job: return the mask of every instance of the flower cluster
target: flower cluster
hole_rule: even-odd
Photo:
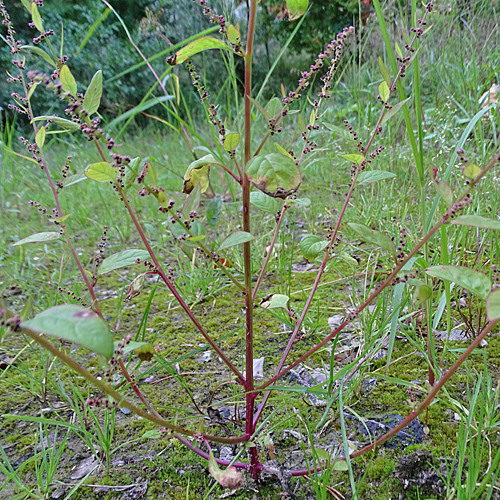
[[[68,155],[65,164],[62,169],[61,174],[61,179],[56,180],[56,185],[59,191],[63,189],[64,185],[63,186],[64,179],[66,179],[72,165],[72,161],[71,163],[72,157]]]
[[[81,296],[77,296],[75,292],[66,288],[66,287],[61,286],[55,282],[48,281],[46,285],[53,286],[57,289],[57,291],[61,293],[65,293],[68,297],[70,297],[74,300],[78,301],[82,306],[87,307],[88,305],[86,304]]]
[[[93,275],[94,285],[97,281],[98,275],[98,269],[104,258],[104,249],[106,245],[107,239],[107,232],[109,226],[105,225],[101,236],[101,240],[98,245],[98,249],[94,257],[94,268]]]
[[[22,44],[20,41],[16,41],[14,37],[15,33],[16,33],[13,27],[13,23],[10,21],[10,17],[3,2],[0,2],[0,12],[3,18],[2,23],[7,29],[7,34],[6,39],[9,44],[11,48],[10,52],[13,55],[18,53]]]
[[[203,14],[209,18],[211,23],[215,24],[219,24],[220,28],[219,31],[222,35],[227,33],[226,21],[223,15],[218,15],[213,12],[207,5],[207,0],[193,0],[201,6],[203,7]]]
[[[331,82],[334,73],[338,67],[338,63],[341,57],[344,45],[344,41],[347,36],[355,31],[353,26],[344,28],[342,32],[337,35],[336,39],[331,41],[324,52],[320,53],[314,63],[310,67],[308,71],[303,71],[299,80],[297,90],[289,92],[288,96],[283,97],[282,101],[286,106],[301,98],[301,94],[309,85],[314,76],[323,68],[325,60],[330,60],[330,65],[326,74],[322,77],[323,87],[321,91],[318,95],[321,98],[330,98],[327,92],[331,87]],[[315,101],[315,107],[319,107],[319,101]]]
[[[443,214],[442,221],[444,223],[448,223],[450,219],[456,217],[460,211],[461,211],[471,203],[472,203],[472,199],[469,192],[464,200],[455,202],[445,214]]]

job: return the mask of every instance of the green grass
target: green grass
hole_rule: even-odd
[[[410,246],[418,242],[446,209],[431,183],[433,167],[458,195],[465,185],[455,150],[462,146],[470,160],[482,166],[498,148],[498,110],[480,116],[479,97],[497,79],[500,43],[492,25],[497,19],[482,2],[471,26],[475,40],[464,43],[463,31],[470,29],[452,16],[436,16],[415,64],[398,90],[400,97],[414,96],[404,119],[392,118],[377,141],[387,147],[371,166],[395,174],[393,178],[356,188],[346,211],[345,221],[361,223],[398,240],[401,226],[406,229]],[[280,438],[284,429],[298,428],[312,439],[319,450],[329,442],[320,432],[327,424],[335,428],[340,450],[349,450],[344,408],[364,417],[374,417],[384,409],[406,416],[414,405],[407,389],[415,379],[424,393],[429,364],[424,325],[441,331],[472,325],[471,337],[478,334],[485,315],[480,302],[466,296],[468,307],[458,310],[463,288],[425,278],[424,268],[447,263],[471,267],[492,276],[492,264],[500,264],[498,233],[446,224],[418,257],[418,277],[434,288],[430,302],[415,307],[409,285],[387,290],[376,298],[374,311],[363,311],[350,345],[327,345],[306,362],[309,369],[324,365],[330,367],[329,387],[316,386],[315,393],[325,399],[324,407],[312,408],[307,401],[309,390],[295,385],[274,393],[267,427],[257,435],[259,452],[271,459],[267,435],[272,431],[282,454],[294,446]],[[50,355],[1,327],[0,355],[17,360],[0,374],[1,414],[10,413],[26,402],[25,427],[8,418],[1,421],[4,484],[21,497],[49,498],[55,480],[67,481],[67,468],[58,477],[56,469],[62,454],[68,454],[70,439],[86,444],[106,465],[93,482],[114,485],[122,479],[111,463],[119,448],[132,455],[136,438],[140,451],[168,449],[167,460],[153,464],[161,470],[154,480],[166,482],[173,498],[203,498],[212,488],[203,464],[166,436],[149,441],[138,439],[154,427],[144,421],[128,421],[116,411],[86,409],[84,402],[93,389]],[[212,433],[196,408],[230,406],[244,402],[229,374],[213,358],[206,369],[214,379],[199,374],[202,338],[192,329],[164,285],[158,283],[153,294],[150,285],[129,303],[123,300],[129,284],[144,268],[137,265],[101,278],[96,289],[112,331],[157,344],[159,353],[148,363],[131,356],[129,367],[140,381],[150,376],[169,377],[163,385],[142,385],[141,389],[164,418]],[[26,202],[34,200],[51,210],[53,201],[40,169],[6,150],[25,152],[16,145],[19,123],[5,124],[2,137],[0,237],[0,292],[7,308],[30,317],[51,306],[73,301],[58,286],[89,299],[67,246],[61,241],[12,246],[16,241],[37,232],[54,230],[53,225]],[[472,355],[421,420],[431,430],[422,447],[437,457],[451,457],[443,477],[449,498],[494,498],[498,493],[499,427],[498,378],[500,370],[498,327],[485,348]],[[299,238],[309,233],[326,237],[337,218],[350,182],[349,163],[339,155],[356,151],[353,144],[323,127],[313,136],[319,147],[302,165],[303,184],[298,195],[313,200],[307,209],[296,205],[290,208],[260,291],[261,299],[274,292],[291,296],[290,308],[301,313],[315,274],[298,270],[307,266],[298,249]],[[179,247],[170,235],[168,217],[160,213],[154,197],[138,197],[133,186],[128,192],[131,203],[166,268],[173,267],[177,289],[242,371],[244,367],[243,316],[244,300],[228,279],[200,254]],[[329,333],[328,318],[363,303],[392,264],[388,255],[343,225],[339,259],[331,261],[293,350],[296,358]],[[163,103],[171,125],[181,115],[193,145],[189,150],[181,134],[155,120],[143,131],[122,115],[115,125],[122,127],[120,153],[148,160],[156,171],[158,181],[179,208],[186,197],[182,193],[183,176],[194,155],[223,154],[221,147],[199,118],[203,113],[183,105],[191,90],[183,87],[180,106]],[[109,227],[105,255],[143,246],[116,193],[107,185],[85,180],[64,188],[60,196],[73,244],[85,268],[93,271],[92,261],[105,224]],[[377,57],[383,55],[382,34],[403,46],[400,31],[389,23],[383,29],[374,23],[361,33],[359,46],[335,88],[324,121],[341,126],[345,118],[366,138],[380,113],[375,97],[380,78]],[[392,488],[399,487],[392,472],[401,456],[386,456],[383,448],[366,458],[349,461],[347,472],[329,468],[322,483],[302,483],[301,489],[327,499],[327,483],[345,495],[388,499]],[[224,197],[217,205],[206,196],[200,198],[199,220],[208,226],[209,248],[215,251],[228,234],[241,229],[240,194],[215,167],[211,173],[211,189]],[[266,375],[274,371],[293,325],[283,310],[264,311],[261,307],[256,314],[255,357],[265,356]],[[69,154],[72,158],[72,174],[77,175],[101,157],[75,134],[49,136],[43,150],[56,180]],[[466,212],[499,219],[498,166],[480,183]],[[274,230],[275,216],[252,207],[253,269],[258,274]],[[56,428],[61,436],[68,429],[64,439],[15,467],[11,462],[23,455],[9,447],[8,435],[33,432],[39,444]],[[437,379],[455,361],[465,345],[445,341],[431,350]],[[219,103],[233,119],[234,130],[241,130],[242,124],[236,76],[219,95]],[[299,150],[296,126],[289,125],[264,146],[263,153],[276,151],[273,142]],[[234,264],[232,272],[241,279],[243,264],[241,247],[232,247],[223,256]],[[93,373],[103,375],[97,359],[79,351],[72,354]],[[263,117],[255,110],[254,149],[262,139]],[[368,395],[362,395],[363,381],[377,376],[377,387]],[[264,483],[263,490],[272,498],[278,498],[278,483]],[[84,499],[87,490],[78,484],[66,493]],[[312,447],[303,452],[316,463],[323,457]],[[51,406],[51,415],[34,421],[30,417]],[[388,358],[376,360],[376,353],[389,348]],[[216,209],[218,216],[208,221],[206,213]],[[177,472],[182,467],[189,469],[185,478]],[[65,411],[57,408],[55,401],[67,404]],[[411,496],[428,498],[413,488]],[[69,425],[68,407],[76,418]],[[391,68],[391,56],[385,56],[387,66]],[[353,382],[344,388],[344,376]],[[407,136],[404,124],[415,134]],[[452,420],[456,411],[461,423]],[[468,473],[463,483],[460,472]]]

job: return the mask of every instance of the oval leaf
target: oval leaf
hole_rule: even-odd
[[[145,260],[150,258],[149,252],[145,250],[141,249],[128,249],[112,255],[104,259],[99,267],[99,274],[102,275],[110,272],[114,270],[135,264],[137,259]]]
[[[359,185],[363,185],[372,183],[387,179],[396,177],[396,174],[387,171],[377,170],[371,171],[365,171],[361,172],[358,176],[357,182]]]
[[[360,235],[362,239],[382,248],[390,252],[394,257],[396,254],[396,249],[393,241],[386,235],[378,231],[369,228],[363,225],[355,223],[347,223],[354,231]]]
[[[275,146],[280,153],[285,156],[289,158],[293,161],[295,162],[295,160],[291,154],[279,144],[275,142]]]
[[[220,469],[217,463],[213,454],[212,450],[210,450],[208,466],[209,472],[212,477],[223,487],[235,490],[244,484],[244,475],[240,472],[233,466],[228,467],[224,470]]]
[[[471,292],[476,294],[485,300],[491,290],[492,284],[489,278],[485,275],[479,272],[469,268],[460,266],[444,265],[442,266],[433,266],[424,271],[430,276],[445,280],[454,282],[459,286]]]
[[[207,233],[205,228],[202,224],[197,221],[192,221],[190,230],[191,234],[190,236],[186,229],[180,224],[176,223],[172,224],[169,220],[169,227],[175,237],[178,238],[182,235],[186,235],[186,239],[180,241],[181,244],[190,247],[194,248],[198,246],[198,240],[206,238]]]
[[[451,223],[457,225],[461,225],[481,228],[484,229],[500,230],[500,221],[495,220],[487,218],[477,215],[462,215],[451,220]]]
[[[67,119],[54,116],[40,116],[33,118],[32,122],[43,120],[50,120],[63,128],[67,130],[76,130],[80,127],[79,126],[78,124]]]
[[[388,100],[390,96],[390,92],[389,87],[386,81],[384,81],[378,86],[379,94],[383,102],[386,103]]]
[[[235,25],[230,24],[227,28],[227,36],[231,44],[238,45],[241,43],[241,37],[240,32],[238,28],[239,27],[239,23],[238,22],[238,27],[233,26]]]
[[[403,106],[411,99],[409,98],[406,99],[396,104],[389,110],[385,113],[380,123],[381,126],[385,124],[388,120],[398,113]]]
[[[496,289],[490,292],[486,300],[486,309],[487,315],[489,320],[492,321],[500,319],[500,288],[496,288]]]
[[[68,92],[73,96],[76,96],[77,90],[77,86],[76,81],[67,65],[64,65],[60,71],[59,79],[63,89]]]
[[[91,115],[97,111],[99,107],[102,95],[103,86],[102,83],[102,71],[98,70],[94,75],[85,94],[83,102],[83,108]]]
[[[31,9],[32,19],[33,23],[38,30],[39,32],[43,33],[44,31],[40,14],[38,9],[36,3],[31,3]]]
[[[29,236],[13,244],[12,246],[22,245],[26,243],[42,242],[54,240],[60,238],[61,234],[58,232],[40,232],[42,233],[37,233]]]
[[[117,175],[117,170],[112,167],[108,162],[99,162],[88,166],[84,173],[85,173],[86,177],[97,182],[115,182]]]
[[[258,189],[272,197],[285,198],[296,191],[301,184],[302,180],[300,172],[294,161],[290,158],[278,153],[272,153],[265,156],[256,156],[249,161],[246,166],[246,173],[252,182]]]
[[[427,300],[429,299],[432,294],[432,290],[429,286],[425,285],[421,285],[423,286],[417,286],[412,296],[413,306],[417,307],[422,304]]]
[[[390,85],[391,81],[390,75],[388,70],[386,66],[380,57],[379,58],[379,66],[381,74],[384,80],[387,84],[388,85]]]
[[[470,179],[474,179],[482,172],[481,168],[477,165],[473,163],[468,165],[467,165],[462,169],[464,176]]]
[[[37,145],[40,150],[42,149],[44,144],[46,135],[46,131],[45,127],[41,127],[36,134],[35,139],[35,141]]]
[[[363,155],[355,154],[347,154],[343,155],[339,155],[349,161],[350,161],[359,165],[361,162],[365,160],[365,158]]]
[[[225,137],[224,141],[223,146],[226,151],[230,152],[235,150],[239,143],[240,139],[240,134],[236,133],[230,133]]]
[[[209,154],[191,163],[188,168],[184,176],[184,180],[183,193],[189,194],[197,184],[200,184],[202,194],[208,189],[210,168],[211,164],[215,163],[216,161],[213,156]]]
[[[26,50],[31,51],[35,53],[41,57],[52,66],[56,68],[57,66],[56,64],[46,51],[45,51],[41,48],[37,46],[36,46],[25,45],[20,47],[21,50]]]
[[[287,9],[289,18],[289,21],[293,21],[298,19],[303,16],[307,9],[308,8],[309,0],[286,0]]]
[[[288,304],[290,299],[289,296],[281,294],[274,294],[269,300],[262,303],[261,306],[262,308],[269,309],[279,308],[288,309]]]
[[[323,250],[329,245],[329,241],[323,239],[315,235],[307,235],[300,240],[299,247],[301,252],[305,259],[309,261],[314,261],[318,254]]]
[[[108,360],[113,354],[113,337],[109,331],[106,322],[101,319],[96,313],[79,305],[67,304],[49,308],[36,316],[31,320],[22,322],[21,326],[37,332],[53,336],[76,343],[106,357]]]
[[[247,232],[243,231],[238,231],[231,234],[224,240],[219,248],[219,250],[225,249],[251,241],[255,239],[254,236]]]
[[[282,100],[277,97],[273,97],[269,102],[267,105],[266,110],[270,118],[274,118],[275,119],[279,116],[281,115],[282,109]]]
[[[262,210],[266,212],[272,213],[276,213],[278,206],[277,200],[269,196],[262,192],[258,191],[259,192],[250,192],[250,201],[253,205]]]
[[[232,50],[222,41],[213,37],[206,36],[193,41],[181,49],[174,55],[167,59],[168,64],[173,66],[181,63],[199,52],[211,49],[217,49]]]
[[[435,181],[434,184],[435,188],[437,192],[441,197],[447,206],[449,207],[452,205],[454,197],[453,192],[451,188],[446,182],[442,181]]]

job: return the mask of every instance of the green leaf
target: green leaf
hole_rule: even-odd
[[[201,185],[197,184],[191,192],[191,193],[187,195],[182,205],[182,213],[187,220],[192,211],[197,211],[201,202]]]
[[[434,181],[434,186],[437,192],[449,208],[452,205],[454,197],[453,192],[451,188],[446,182],[442,181]]]
[[[412,296],[413,305],[416,307],[420,306],[422,304],[429,299],[432,294],[432,290],[429,286],[425,285],[421,285],[423,286],[416,286],[414,292]]]
[[[473,163],[468,165],[467,165],[462,169],[464,176],[470,179],[474,179],[482,172],[481,168],[477,165]]]
[[[346,128],[344,128],[331,124],[327,123],[323,123],[324,127],[341,137],[346,140],[350,141],[352,140],[352,136]]]
[[[206,238],[207,232],[205,228],[202,224],[195,220],[191,224],[190,233],[191,231],[192,236],[189,235],[187,231],[182,225],[177,222],[173,224],[169,220],[169,227],[173,235],[177,238],[184,234],[188,239],[179,241],[180,244],[192,248],[196,248],[198,245],[197,240]],[[197,238],[201,236],[204,238]]]
[[[75,174],[71,176],[69,176],[64,184],[65,189],[66,188],[71,185],[75,184],[87,179],[87,178],[84,173],[79,173],[81,174]]]
[[[46,51],[45,51],[41,48],[37,46],[24,45],[19,48],[22,50],[32,51],[33,52],[41,57],[52,66],[55,68],[57,68],[56,64]]]
[[[261,307],[265,309],[269,309],[282,308],[287,310],[290,298],[289,296],[281,294],[275,294],[271,296],[270,300],[266,301],[261,304]]]
[[[85,93],[83,104],[83,108],[91,115],[95,113],[98,109],[100,104],[101,99],[103,90],[103,82],[102,71],[98,70],[94,75]]]
[[[273,197],[285,198],[296,191],[302,182],[302,178],[299,170],[294,161],[284,155],[277,153],[273,153],[263,156],[257,155],[247,163],[245,171],[248,176],[254,185],[263,192]]]
[[[67,65],[64,65],[60,71],[59,79],[62,86],[63,90],[69,92],[72,96],[76,96],[77,90],[77,86],[76,81]]]
[[[296,205],[300,205],[306,208],[310,206],[312,202],[311,201],[309,198],[299,198],[293,199],[294,198],[287,200],[288,202],[298,204]]]
[[[274,119],[278,118],[281,114],[282,110],[282,100],[277,97],[273,97],[269,102],[266,107],[267,112],[270,117]]]
[[[305,259],[311,262],[315,260],[319,253],[325,249],[329,245],[329,241],[321,238],[315,235],[307,235],[300,240],[299,247],[301,252]]]
[[[135,264],[137,259],[145,260],[150,258],[150,255],[148,251],[141,249],[129,249],[116,253],[104,259],[98,269],[100,275],[103,275],[120,268]]]
[[[239,23],[237,27],[231,24],[227,27],[227,36],[231,44],[238,45],[241,43],[241,37],[239,29]]]
[[[257,100],[256,100],[250,96],[249,95],[249,100],[251,101],[253,105],[255,105],[260,112],[264,117],[266,121],[270,121],[269,120],[271,117],[263,107],[259,104]]]
[[[278,204],[275,198],[273,198],[260,191],[256,192],[250,192],[250,202],[255,206],[263,211],[275,214],[278,209]]]
[[[22,245],[26,243],[42,242],[54,240],[60,238],[61,234],[58,232],[42,232],[40,233],[36,233],[16,242],[12,246]]]
[[[396,174],[387,171],[377,170],[373,170],[371,171],[364,171],[359,174],[357,180],[357,184],[362,185],[368,184],[376,182],[387,179],[396,177]]]
[[[362,239],[369,242],[390,252],[391,255],[396,256],[396,249],[393,241],[386,235],[378,231],[369,228],[363,225],[355,223],[347,223],[354,231],[360,235]]]
[[[340,156],[346,159],[351,162],[355,163],[359,165],[361,162],[365,160],[365,158],[363,155],[355,154],[345,154]]]
[[[158,429],[150,429],[152,430],[145,431],[141,437],[144,439],[157,439],[165,435],[164,434],[164,433]]]
[[[388,120],[398,113],[403,106],[412,98],[410,97],[396,104],[389,110],[385,113],[380,123],[381,126],[385,124]]]
[[[78,124],[67,119],[53,116],[40,116],[33,118],[32,122],[43,120],[50,120],[52,121],[63,128],[67,130],[76,130],[80,127],[79,126]]]
[[[183,193],[189,194],[197,184],[201,184],[201,193],[204,193],[208,189],[210,168],[211,164],[215,163],[216,161],[213,156],[210,154],[192,162],[188,168],[184,176],[184,180]]]
[[[31,7],[32,3],[31,0],[21,0],[22,3],[25,8],[31,13]]]
[[[400,58],[403,58],[404,57],[402,52],[399,46],[396,41],[395,46],[395,48],[396,52]]]
[[[443,265],[441,266],[434,266],[426,269],[425,272],[430,276],[445,280],[454,282],[459,286],[485,299],[491,291],[492,284],[489,278],[484,274],[469,268],[460,266]]]
[[[109,331],[106,322],[101,319],[95,312],[79,305],[71,304],[67,304],[49,308],[36,316],[32,319],[21,323],[22,327],[38,332],[53,336],[76,343],[109,359],[113,354],[113,337]]]
[[[303,16],[307,9],[309,4],[309,0],[286,0],[287,9],[288,11],[289,21],[293,21],[298,19]]]
[[[27,97],[28,101],[30,100],[39,83],[40,82],[34,82],[30,89],[29,89]]]
[[[235,150],[238,145],[240,141],[240,134],[238,133],[230,133],[225,137],[224,141],[223,146],[226,151],[230,152]]]
[[[108,162],[98,162],[88,166],[84,173],[85,173],[86,177],[92,180],[99,182],[114,182],[118,174],[118,171],[112,167]]]
[[[275,146],[281,154],[289,158],[293,161],[295,162],[295,160],[292,155],[279,144],[275,142]]]
[[[40,14],[36,4],[35,3],[31,3],[31,8],[32,20],[35,26],[38,30],[39,32],[43,33],[44,31]]]
[[[212,477],[222,486],[226,488],[232,489],[236,489],[243,485],[244,481],[244,477],[241,472],[237,471],[236,467],[232,466],[228,467],[224,470],[220,469],[213,454],[212,450],[210,450],[208,466],[209,472]]]
[[[45,140],[46,135],[46,131],[45,127],[42,126],[38,131],[36,134],[35,139],[35,141],[39,149],[42,150]]]
[[[217,195],[208,203],[206,211],[206,219],[209,226],[213,229],[215,229],[219,223],[222,204],[222,199],[220,195]],[[250,200],[251,202],[252,193],[250,195]]]
[[[255,240],[254,236],[247,232],[243,231],[237,231],[228,236],[221,244],[218,251],[225,249],[238,245]]]
[[[388,87],[391,83],[391,80],[389,72],[386,66],[381,58],[379,56],[379,66],[381,74],[384,80],[387,83]]]
[[[489,321],[493,321],[499,319],[500,319],[500,288],[496,288],[496,289],[490,292],[486,300],[486,310]]]
[[[166,59],[169,65],[173,66],[179,64],[187,60],[187,59],[200,52],[211,49],[216,49],[231,50],[231,48],[219,39],[212,37],[206,36],[197,39],[187,45],[178,51],[172,56]]]
[[[495,220],[487,218],[477,215],[462,215],[451,220],[451,224],[476,227],[484,229],[500,230],[500,221]]]
[[[348,465],[346,461],[344,460],[338,460],[332,463],[331,466],[333,470],[342,471],[348,471]]]
[[[389,87],[386,81],[384,81],[378,86],[379,94],[383,102],[386,103],[388,100],[390,96],[390,92]]]

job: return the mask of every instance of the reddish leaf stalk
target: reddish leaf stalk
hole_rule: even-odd
[[[160,276],[171,292],[174,296],[176,300],[199,331],[223,361],[227,365],[240,381],[244,385],[245,379],[241,373],[231,361],[227,357],[216,343],[206,331],[195,316],[189,307],[185,302],[175,287],[170,281],[167,276],[149,243],[143,231],[142,227],[135,214],[122,188],[117,185],[118,190],[121,196],[129,214],[137,230],[142,241],[150,255]]]

